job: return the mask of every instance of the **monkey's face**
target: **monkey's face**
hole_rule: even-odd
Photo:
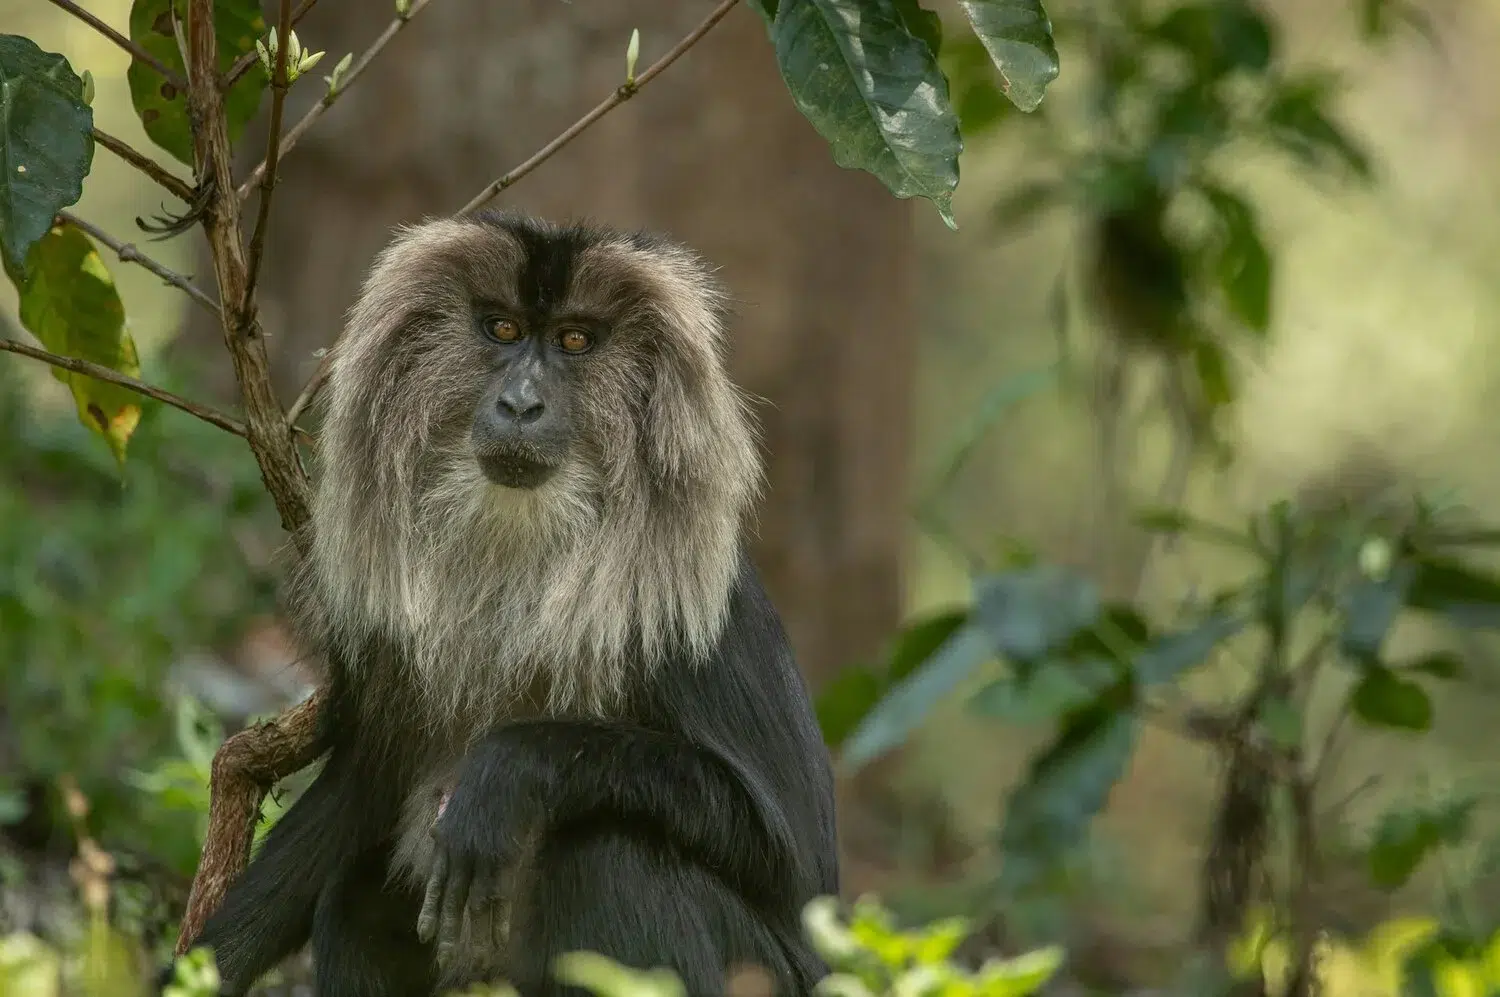
[[[542,485],[566,461],[577,427],[575,397],[580,388],[587,355],[608,335],[607,323],[587,314],[551,314],[545,303],[531,302],[528,308],[493,302],[477,302],[475,309],[475,333],[482,338],[488,373],[472,420],[471,438],[476,459],[485,477],[494,484],[524,490]]]

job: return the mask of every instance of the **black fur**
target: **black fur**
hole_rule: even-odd
[[[638,968],[665,966],[679,973],[692,996],[721,994],[727,968],[746,961],[769,969],[783,997],[808,994],[825,969],[802,935],[799,912],[808,899],[838,892],[832,780],[828,757],[783,628],[748,558],[742,557],[728,622],[711,661],[691,668],[685,660],[660,668],[610,723],[561,716],[497,723],[467,758],[438,835],[450,854],[492,861],[511,848],[532,817],[542,818],[542,835],[514,906],[503,974],[527,997],[571,997],[583,993],[550,980],[549,963],[560,952],[591,949]],[[388,883],[386,873],[401,803],[421,773],[422,735],[410,729],[408,678],[388,647],[365,649],[380,664],[355,685],[345,662],[334,661],[323,736],[330,755],[317,780],[273,829],[259,854],[195,942],[215,947],[226,995],[242,995],[255,979],[311,938],[319,997],[418,997],[470,981],[439,976],[432,946],[417,941],[418,891]]]

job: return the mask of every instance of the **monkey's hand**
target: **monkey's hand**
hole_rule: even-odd
[[[502,911],[513,875],[542,826],[554,779],[551,768],[502,732],[477,745],[460,772],[456,786],[439,801],[439,814],[432,830],[436,846],[417,926],[418,937],[424,941],[436,940],[440,957],[463,943],[465,920],[471,930],[469,939],[487,947],[502,943],[506,920]]]

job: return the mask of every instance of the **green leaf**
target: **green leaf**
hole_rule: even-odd
[[[1055,566],[1045,565],[982,578],[977,584],[973,620],[991,639],[998,653],[1014,662],[1035,661],[1058,649],[1098,620],[1102,608],[1097,587],[1087,579]]]
[[[968,707],[972,712],[989,720],[1010,724],[1023,725],[1051,722],[1092,702],[1102,693],[1116,685],[1121,677],[1111,660],[1095,657],[1050,660],[1024,677],[1014,676],[998,679],[977,691],[969,700]]]
[[[192,135],[188,118],[187,95],[168,82],[156,69],[136,59],[132,59],[126,73],[133,105],[149,138],[175,158],[190,167],[194,164]],[[179,25],[186,34],[188,0],[134,0],[129,17],[130,38],[184,80],[187,74],[173,29],[172,14],[174,3]],[[256,0],[215,0],[214,9],[219,71],[224,73],[241,55],[254,51],[255,40],[267,34],[268,28]],[[257,59],[246,74],[225,94],[224,105],[230,143],[236,142],[257,112],[269,80]]]
[[[837,165],[871,172],[899,198],[922,196],[933,202],[946,224],[956,229],[951,203],[959,178],[959,156],[963,148],[957,117],[949,103],[948,84],[930,47],[905,26],[893,0],[781,0],[770,32],[781,74],[798,108],[830,145]]]
[[[1295,704],[1282,696],[1272,695],[1266,697],[1259,707],[1258,722],[1275,744],[1289,751],[1300,749],[1303,742],[1303,718],[1301,712]]]
[[[877,704],[886,685],[873,670],[862,666],[843,667],[818,693],[815,703],[817,717],[826,745],[831,749],[837,749]]]
[[[1253,331],[1263,335],[1269,331],[1271,313],[1272,261],[1260,232],[1255,207],[1238,194],[1213,184],[1203,184],[1202,189],[1219,220],[1220,234],[1216,266],[1218,281],[1230,311]]]
[[[1414,566],[1409,562],[1402,562],[1393,566],[1384,578],[1362,577],[1349,588],[1344,597],[1344,624],[1340,639],[1340,649],[1352,659],[1362,662],[1374,662],[1378,660],[1380,649],[1402,610],[1415,572]]]
[[[1270,65],[1276,43],[1271,24],[1244,0],[1209,0],[1175,7],[1151,32],[1154,36],[1184,52],[1192,59],[1200,78],[1206,82],[1237,69],[1260,73]]]
[[[125,326],[124,309],[109,271],[85,234],[70,226],[56,226],[31,247],[25,271],[7,266],[6,270],[20,292],[19,312],[22,323],[48,350],[66,356],[87,360],[136,378],[141,373],[135,345]],[[140,419],[140,396],[126,389],[82,375],[54,368],[53,374],[70,388],[82,424],[102,436],[117,460],[123,461],[127,444]]]
[[[1411,608],[1441,615],[1454,625],[1475,629],[1500,629],[1500,580],[1488,573],[1441,555],[1421,554],[1417,558],[1415,575],[1406,594],[1406,603]]]
[[[975,668],[994,658],[989,639],[981,630],[969,624],[956,631],[928,662],[890,690],[866,716],[844,742],[840,758],[841,764],[849,773],[901,743],[922,723],[937,705],[967,679]]]
[[[1323,169],[1334,165],[1341,166],[1363,182],[1373,178],[1373,169],[1368,152],[1329,117],[1324,108],[1332,96],[1336,80],[1332,76],[1321,75],[1293,79],[1279,88],[1265,110],[1264,121],[1272,140],[1287,152],[1308,166]]]
[[[1219,644],[1243,629],[1247,621],[1240,614],[1220,614],[1210,616],[1191,629],[1158,638],[1135,657],[1134,673],[1138,682],[1147,686],[1173,681],[1202,663]]]
[[[21,269],[31,248],[51,228],[57,212],[80,200],[83,181],[91,169],[94,151],[92,110],[83,99],[83,84],[63,56],[44,51],[28,38],[0,34],[0,246],[6,266]]]
[[[1393,890],[1405,885],[1425,857],[1441,846],[1460,844],[1468,831],[1470,819],[1478,799],[1471,797],[1460,797],[1436,807],[1403,809],[1385,814],[1377,828],[1367,856],[1371,878],[1376,885],[1387,890]]]
[[[1427,693],[1415,682],[1399,675],[1384,666],[1374,666],[1367,669],[1351,694],[1350,704],[1357,718],[1372,726],[1423,732],[1431,728],[1433,704]]]
[[[1236,394],[1227,355],[1219,344],[1211,340],[1199,339],[1193,343],[1194,368],[1197,375],[1199,388],[1210,412],[1218,411],[1232,403]]]
[[[897,14],[908,32],[923,41],[928,47],[934,57],[938,57],[941,51],[943,34],[941,16],[922,7],[919,0],[893,0]]]
[[[1462,677],[1466,670],[1463,660],[1455,653],[1444,651],[1437,651],[1425,655],[1400,667],[1402,671],[1419,673],[1442,679],[1456,679]]]
[[[923,664],[968,620],[969,614],[966,609],[943,612],[922,620],[905,628],[896,642],[888,661],[887,680],[893,682],[902,680]]]
[[[1101,704],[1075,714],[1065,722],[1055,742],[1034,759],[1025,782],[1010,796],[999,844],[1004,858],[1000,879],[1003,890],[1018,891],[1035,884],[1049,868],[1082,842],[1093,817],[1103,808],[1111,790],[1126,769],[1136,744],[1138,721],[1132,714]]]
[[[1052,27],[1041,0],[961,0],[960,4],[967,15],[975,33],[985,47],[1002,77],[1002,91],[1019,110],[1030,112],[1040,105],[1047,87],[1060,74],[1060,62],[1052,34]]]

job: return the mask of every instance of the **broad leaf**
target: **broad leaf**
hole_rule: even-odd
[[[175,158],[191,167],[194,163],[192,134],[189,123],[186,94],[168,82],[153,67],[133,58],[126,72],[132,103],[149,138]],[[220,73],[226,71],[240,56],[254,51],[254,42],[269,32],[257,0],[215,0],[214,10]],[[187,75],[173,26],[173,0],[134,0],[129,19],[130,38],[185,80]],[[258,109],[269,79],[258,59],[225,96],[224,105],[230,143],[236,142]],[[178,25],[186,35],[188,0],[174,0]]]
[[[94,150],[92,109],[83,101],[83,84],[63,56],[44,51],[28,38],[0,34],[0,246],[6,266],[21,269],[31,248],[51,227],[57,212],[79,201],[83,183],[91,168]]]
[[[889,658],[887,680],[893,682],[902,680],[922,665],[967,621],[969,614],[967,610],[952,610],[928,617],[906,627],[896,641]]]
[[[1478,800],[1470,797],[1460,797],[1437,807],[1407,809],[1384,814],[1367,855],[1371,878],[1376,885],[1388,891],[1405,885],[1422,860],[1442,845],[1460,844],[1468,832],[1470,817]]]
[[[1024,677],[1012,676],[998,679],[977,691],[969,700],[968,707],[972,712],[989,720],[1018,725],[1046,723],[1082,708],[1120,681],[1120,673],[1111,661],[1096,657],[1050,660]]]
[[[1424,732],[1431,728],[1433,707],[1430,698],[1420,685],[1382,666],[1374,666],[1368,668],[1351,693],[1350,704],[1356,717],[1372,726]]]
[[[1010,797],[999,843],[1004,857],[1000,885],[1008,891],[1020,891],[1034,884],[1083,840],[1093,817],[1103,808],[1112,789],[1126,769],[1136,744],[1138,721],[1132,714],[1102,704],[1073,715],[1063,726],[1058,739],[1034,760],[1025,781]]]
[[[1052,33],[1052,27],[1041,0],[961,0],[961,5],[998,70],[1002,80],[1002,92],[1022,111],[1030,112],[1040,105],[1048,85],[1059,76],[1060,64]]]
[[[1265,111],[1265,123],[1274,142],[1306,165],[1325,169],[1337,164],[1362,181],[1373,179],[1373,168],[1368,152],[1329,117],[1325,108],[1333,96],[1336,80],[1325,76],[1310,76],[1292,80],[1278,89]]]
[[[964,682],[976,667],[994,658],[987,634],[969,623],[954,633],[928,662],[890,690],[844,742],[840,760],[847,771],[857,770],[870,760],[897,746],[924,722],[933,709]]]
[[[1454,559],[1436,555],[1418,555],[1416,573],[1406,594],[1407,605],[1412,608],[1441,615],[1454,625],[1477,629],[1500,629],[1500,579],[1478,568],[1472,568]]]
[[[1406,595],[1415,573],[1413,565],[1408,562],[1397,563],[1383,578],[1363,577],[1349,588],[1344,599],[1344,625],[1340,640],[1341,651],[1350,657],[1360,662],[1375,662],[1378,658],[1380,649],[1405,604]]]
[[[1235,0],[1210,0],[1176,6],[1153,31],[1158,38],[1178,48],[1194,60],[1200,79],[1210,81],[1237,68],[1259,73],[1268,68],[1275,50],[1276,42],[1271,23],[1249,4]]]
[[[972,619],[990,638],[998,654],[1016,663],[1035,661],[1060,648],[1098,620],[1102,608],[1097,587],[1087,579],[1055,566],[1039,566],[987,577],[978,582]]]
[[[86,235],[71,227],[58,225],[32,246],[25,270],[6,268],[20,291],[19,313],[22,323],[48,349],[61,355],[87,360],[136,378],[140,373],[135,344],[126,329],[123,306],[107,268]],[[82,375],[54,368],[53,373],[71,389],[81,422],[104,438],[117,460],[123,460],[126,446],[140,418],[140,396],[126,389]]]
[[[886,685],[875,671],[863,666],[850,666],[842,669],[818,693],[815,703],[817,718],[826,745],[831,749],[837,749],[849,735],[878,703]]]
[[[1191,629],[1160,637],[1137,655],[1134,662],[1134,672],[1138,682],[1145,686],[1174,681],[1190,670],[1203,663],[1219,644],[1243,629],[1247,621],[1242,615],[1220,613],[1208,617]]]
[[[1272,300],[1272,259],[1261,235],[1255,207],[1238,194],[1216,185],[1204,184],[1202,190],[1219,219],[1220,229],[1216,266],[1219,285],[1230,311],[1251,330],[1264,336],[1269,330]]]
[[[830,145],[836,164],[873,173],[899,198],[921,196],[933,201],[946,224],[956,228],[950,203],[959,178],[959,156],[963,148],[956,115],[950,105],[947,82],[928,43],[908,30],[893,0],[780,0],[770,32],[780,72],[797,106]]]
[[[1444,651],[1437,651],[1425,655],[1400,667],[1402,671],[1419,673],[1442,679],[1456,679],[1462,677],[1466,670],[1463,660],[1455,653]]]

